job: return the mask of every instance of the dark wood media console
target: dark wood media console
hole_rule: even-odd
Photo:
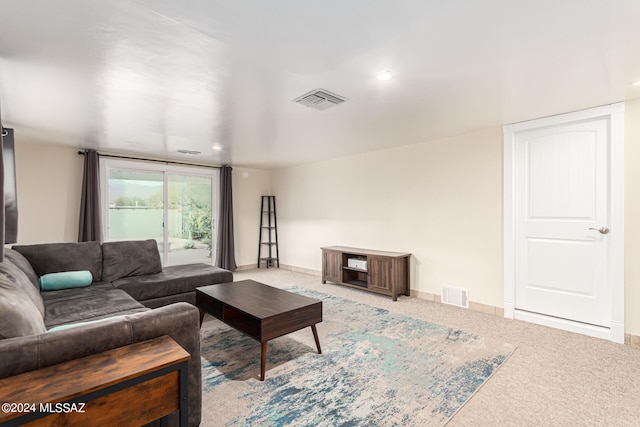
[[[322,247],[322,283],[331,282],[391,296],[395,302],[399,294],[410,295],[409,276],[410,253],[405,253],[371,250],[339,246]]]

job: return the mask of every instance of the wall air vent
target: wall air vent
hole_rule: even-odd
[[[318,88],[294,99],[293,102],[319,110],[325,110],[329,108],[340,104],[346,101],[346,98],[323,89]]]
[[[458,307],[469,308],[468,293],[468,289],[462,289],[444,286],[442,288],[442,302],[446,304],[458,306]]]
[[[179,149],[178,152],[182,154],[197,155],[202,153],[199,151],[193,150]]]

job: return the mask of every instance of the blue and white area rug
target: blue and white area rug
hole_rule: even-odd
[[[485,339],[477,336],[378,308],[306,289],[295,288],[290,290],[323,301],[323,322],[317,325],[323,353],[318,355],[310,327],[268,343],[266,379],[260,383],[260,343],[208,316],[202,328],[203,426],[435,426],[445,424],[501,365],[514,350],[514,346]]]

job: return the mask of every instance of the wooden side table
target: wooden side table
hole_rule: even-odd
[[[137,426],[159,419],[166,421],[166,416],[179,410],[180,426],[187,426],[188,412],[188,362],[190,355],[167,335],[153,339],[137,343],[0,380],[0,402],[3,406],[0,412],[0,425],[14,426],[23,424],[43,426],[63,425],[70,426],[104,425]]]

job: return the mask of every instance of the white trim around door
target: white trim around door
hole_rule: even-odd
[[[504,126],[504,314],[506,318],[518,319],[609,340],[618,343],[624,343],[624,107],[624,102],[605,106],[539,119]],[[610,318],[607,324],[598,326],[518,309],[516,302],[518,244],[516,240],[518,221],[517,215],[516,154],[517,135],[532,130],[589,120],[599,118],[607,119],[609,124],[608,178],[609,210],[609,227],[611,231],[609,235],[607,279],[609,283]]]

